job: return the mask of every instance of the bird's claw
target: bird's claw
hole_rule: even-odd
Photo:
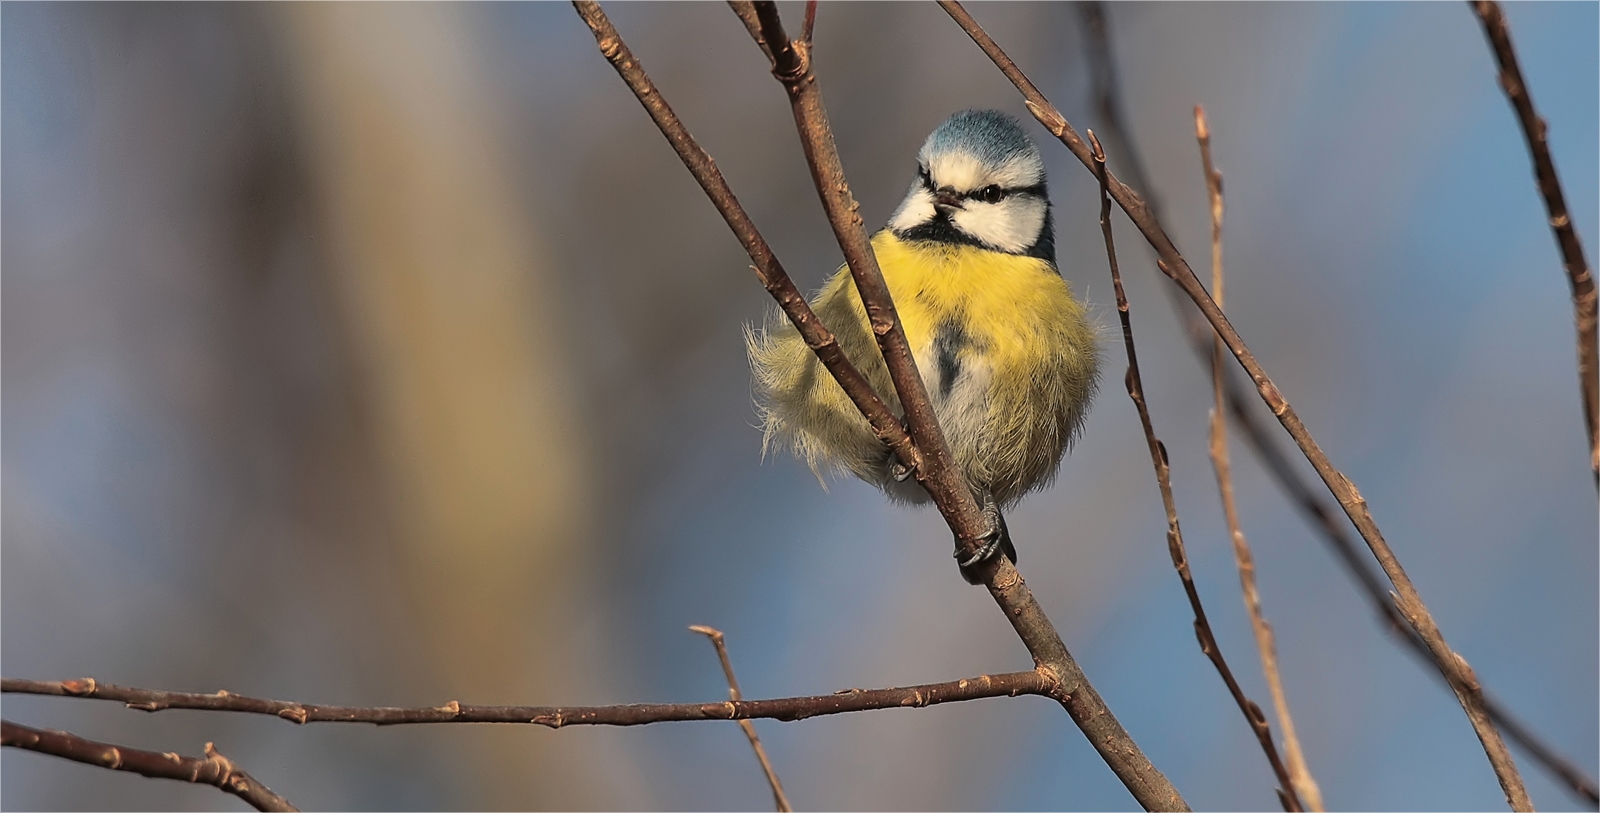
[[[980,512],[988,529],[976,539],[981,545],[969,555],[965,556],[959,547],[953,554],[959,568],[966,569],[992,558],[1001,548],[1004,535],[1004,528],[998,508],[991,499],[986,499]]]
[[[954,553],[959,568],[966,569],[991,558],[999,551],[1001,544],[998,529],[991,534],[981,538],[984,543],[968,557],[964,558],[962,551],[958,550]]]
[[[912,473],[910,468],[895,458],[891,463],[889,467],[889,474],[893,481],[897,483],[904,482],[911,477]]]

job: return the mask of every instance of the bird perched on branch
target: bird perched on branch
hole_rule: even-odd
[[[1000,511],[1052,480],[1062,457],[1080,429],[1097,384],[1097,329],[1056,268],[1050,206],[1040,152],[1012,117],[993,111],[962,111],[950,117],[929,135],[918,154],[917,174],[906,197],[871,243],[957,468],[987,517],[990,529],[978,554],[959,562],[967,581],[977,583],[973,566],[999,552],[1017,559]],[[748,331],[747,342],[767,447],[789,448],[817,471],[841,469],[881,488],[893,499],[924,503],[930,496],[882,442],[791,324],[777,316],[766,327]],[[903,412],[847,267],[840,267],[811,304],[847,356],[897,415]]]

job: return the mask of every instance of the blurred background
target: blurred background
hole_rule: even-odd
[[[747,697],[929,682],[1030,667],[1029,657],[989,598],[958,579],[937,513],[896,507],[854,480],[823,486],[792,458],[762,459],[739,330],[771,309],[743,252],[566,4],[6,4],[0,12],[3,134],[3,664],[5,675],[372,705],[714,701],[726,692],[712,649],[687,624],[724,628]],[[1228,314],[1336,463],[1354,480],[1447,635],[1507,706],[1592,775],[1597,767],[1597,534],[1578,389],[1570,296],[1522,141],[1477,21],[1463,4],[1139,4],[1108,7],[1130,129],[1177,242],[1206,277],[1208,218],[1190,108],[1204,103],[1227,186]],[[1122,373],[1093,180],[1063,149],[1046,143],[1064,274],[1105,325],[1105,386],[1055,487],[1027,499],[1010,520],[1030,585],[1114,713],[1196,809],[1274,809],[1271,772],[1196,640],[1165,546],[1163,511]],[[7,718],[137,747],[197,754],[207,740],[294,802],[311,809],[544,808],[764,809],[771,799],[746,742],[732,723],[670,724],[631,729],[447,726],[376,729],[177,711],[147,717],[104,703],[5,696]],[[1239,497],[1300,738],[1330,809],[1501,809],[1501,791],[1455,699],[1381,628],[1367,601],[1242,445],[1233,444]],[[1132,809],[1131,798],[1054,703],[1027,697],[757,725],[796,806],[823,809]],[[611,4],[606,9],[677,111],[713,156],[803,290],[813,290],[841,261],[806,175],[785,97],[736,19],[722,4]],[[825,3],[816,25],[816,64],[844,161],[869,227],[881,224],[905,190],[921,138],[953,110],[994,106],[1028,118],[1016,93],[935,5]],[[1223,648],[1251,697],[1268,706],[1204,446],[1210,377],[1189,352],[1148,250],[1118,214],[1123,264],[1155,427],[1169,447],[1189,554]],[[1593,259],[1597,244],[1597,6],[1515,2],[1505,10],[1580,233]],[[0,805],[10,809],[211,809],[237,805],[214,792],[5,750]],[[1078,127],[1105,128],[1095,113],[1079,11],[1069,4],[992,4],[972,10]],[[1544,810],[1579,802],[1519,750],[1532,798]]]

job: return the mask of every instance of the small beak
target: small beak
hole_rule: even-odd
[[[935,192],[934,199],[934,206],[941,211],[946,211],[954,209],[963,209],[962,196],[951,187],[942,187]]]

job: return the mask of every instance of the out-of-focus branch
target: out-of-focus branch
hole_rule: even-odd
[[[1362,536],[1396,591],[1396,605],[1402,617],[1415,629],[1444,670],[1493,767],[1509,804],[1515,810],[1531,810],[1531,804],[1516,765],[1485,709],[1481,687],[1464,657],[1450,649],[1436,622],[1382,534],[1355,485],[1335,467],[1205,289],[1139,194],[1106,172],[1108,191],[1159,255],[1158,267],[1181,287],[1198,306],[1253,381],[1262,400],[1289,433]],[[1089,147],[1051,103],[955,0],[938,0],[944,8],[1023,94],[1030,112],[1092,172],[1094,161]]]
[[[738,720],[739,724],[751,745],[772,791],[776,810],[784,813],[793,809],[771,764],[752,722],[748,720]],[[727,681],[731,700],[738,701],[743,700],[725,643],[725,637],[722,631],[707,626],[695,625],[688,628],[692,631],[706,636],[714,646]]]
[[[1224,378],[1224,345],[1214,336],[1212,356],[1213,405],[1209,422],[1209,448],[1240,579],[1243,598],[1252,626],[1264,673],[1283,735],[1284,758],[1295,793],[1304,805],[1315,812],[1324,808],[1319,788],[1311,775],[1296,735],[1279,669],[1273,632],[1263,613],[1255,576],[1253,554],[1240,524],[1235,501],[1227,441]],[[1208,193],[1212,244],[1212,294],[1220,310],[1224,303],[1222,232],[1224,209],[1221,174],[1213,165],[1210,147],[1210,132],[1201,106],[1195,105],[1196,131]]]
[[[1505,17],[1499,4],[1490,0],[1473,0],[1470,4],[1481,22],[1499,67],[1499,83],[1515,111],[1533,161],[1536,180],[1547,210],[1550,225],[1562,256],[1572,292],[1578,338],[1579,378],[1590,450],[1591,466],[1596,482],[1600,487],[1600,428],[1597,424],[1597,412],[1600,408],[1600,362],[1597,352],[1597,290],[1579,238],[1572,223],[1548,145],[1546,121],[1538,115],[1522,75]]]
[[[33,681],[8,678],[0,679],[0,692],[100,699],[122,702],[129,708],[149,712],[176,709],[234,712],[274,716],[300,724],[323,722],[384,725],[462,723],[536,724],[555,729],[576,725],[634,726],[665,722],[762,719],[794,721],[817,716],[890,708],[911,708],[1001,696],[1036,695],[1054,696],[1058,686],[1054,676],[1040,670],[981,676],[949,682],[880,689],[847,689],[830,695],[707,703],[645,704],[575,707],[466,705],[453,700],[436,707],[358,707],[323,705],[249,697],[228,692],[190,693],[131,688],[101,683],[91,678],[62,681]]]
[[[574,7],[594,34],[600,50],[631,89],[747,251],[758,278],[846,394],[868,420],[876,435],[910,468],[921,469],[920,454],[902,425],[844,354],[832,333],[821,323],[736,198],[710,156],[693,139],[595,2],[574,2]]]
[[[1232,370],[1225,370],[1222,380],[1228,411],[1237,429],[1284,494],[1329,547],[1384,620],[1383,626],[1449,686],[1449,676],[1419,635],[1403,620],[1380,576],[1375,574],[1331,506],[1288,460],[1257,415]],[[1103,3],[1093,0],[1079,4],[1089,36],[1087,46],[1097,105],[1109,142],[1120,146],[1118,159],[1135,188],[1144,190],[1146,202],[1159,221],[1159,201],[1127,133]],[[1483,703],[1493,723],[1571,791],[1591,805],[1600,803],[1600,789],[1595,780],[1558,752],[1485,689]],[[1164,286],[1175,314],[1185,328],[1196,357],[1205,365],[1212,354],[1215,333],[1193,302],[1176,285]]]
[[[767,0],[753,4],[773,72],[787,93],[813,180],[860,296],[923,463],[913,473],[938,506],[957,540],[957,556],[968,556],[977,549],[985,530],[973,496],[951,462],[949,451],[872,249],[839,159],[819,87],[811,67],[809,42],[789,40],[774,4]],[[1058,676],[1062,688],[1054,694],[1103,758],[1146,809],[1188,809],[1172,784],[1154,767],[1100,699],[1007,556],[993,556],[976,570],[1041,669]],[[750,13],[745,2],[731,4],[743,19]]]
[[[1109,33],[1109,23],[1103,1],[1087,0],[1076,4],[1087,35],[1085,44],[1096,111],[1100,118],[1100,133],[1104,142],[1112,145],[1111,154],[1122,171],[1137,188],[1144,190],[1151,209],[1159,209],[1139,151],[1133,145],[1128,130],[1119,124],[1125,119],[1120,94],[1116,92],[1120,82]],[[1193,313],[1194,318],[1201,318],[1198,313]]]
[[[1100,219],[1128,363],[1125,378],[1126,389],[1137,410],[1155,472],[1167,522],[1167,540],[1169,553],[1194,614],[1194,627],[1201,650],[1214,665],[1256,736],[1280,784],[1278,794],[1285,811],[1303,810],[1291,779],[1275,747],[1269,726],[1258,705],[1246,697],[1221,652],[1205,612],[1188,562],[1170,479],[1169,461],[1165,446],[1155,435],[1142,384],[1131,326],[1131,317],[1116,257],[1111,220],[1111,203],[1106,184],[1108,176],[1103,149],[1091,130],[1089,136],[1093,149],[1096,175],[1100,183]]]
[[[19,748],[113,770],[124,771],[150,777],[210,785],[238,797],[259,811],[297,811],[296,807],[260,783],[215,749],[212,743],[206,743],[204,759],[182,756],[173,752],[158,753],[90,740],[67,732],[33,728],[6,720],[0,722],[0,746]]]

